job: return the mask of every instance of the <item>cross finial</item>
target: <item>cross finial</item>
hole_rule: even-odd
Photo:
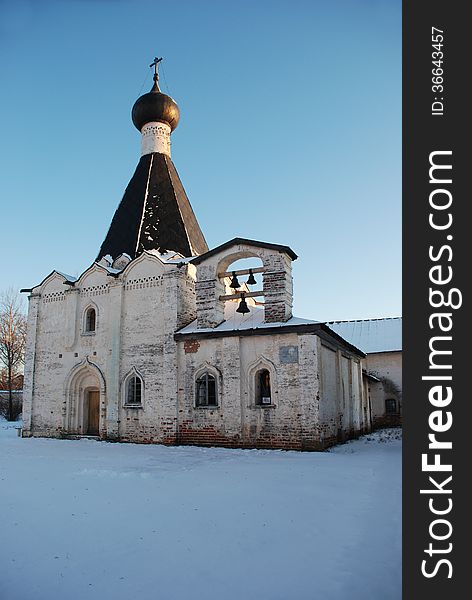
[[[151,63],[150,68],[154,67],[154,72],[153,79],[156,83],[159,77],[158,74],[158,64],[162,61],[163,57],[159,58],[155,57],[153,62]]]

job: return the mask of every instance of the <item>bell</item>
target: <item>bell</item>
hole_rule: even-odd
[[[252,271],[252,269],[249,269],[249,277],[246,283],[249,285],[254,285],[257,283]]]
[[[231,288],[236,289],[240,287],[240,285],[236,275],[236,273],[234,270],[232,273],[232,279],[230,285]]]
[[[237,309],[236,308],[236,312],[243,314],[249,313],[250,311],[247,304],[245,300],[244,294],[242,292],[241,296],[241,300]]]

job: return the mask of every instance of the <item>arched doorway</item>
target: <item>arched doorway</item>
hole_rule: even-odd
[[[103,376],[100,370],[96,365],[85,360],[71,370],[66,388],[66,403],[67,407],[65,419],[65,430],[71,434],[99,436],[105,417],[104,411],[105,403],[105,384]]]

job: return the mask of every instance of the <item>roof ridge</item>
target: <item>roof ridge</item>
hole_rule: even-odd
[[[340,320],[336,320],[326,321],[327,324],[334,323],[350,323],[361,322],[376,321],[380,321],[395,320],[402,319],[402,316],[398,316],[394,317],[377,317],[365,319],[354,319]]]

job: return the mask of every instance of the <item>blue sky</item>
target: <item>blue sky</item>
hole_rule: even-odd
[[[401,4],[399,0],[186,1],[110,0],[0,0],[0,48],[2,56],[2,92],[0,96],[0,187],[1,243],[0,289],[35,285],[54,268],[72,275],[80,274],[94,259],[140,156],[140,135],[131,123],[130,110],[137,97],[150,89],[153,80],[148,66],[156,55],[164,57],[159,85],[179,103],[182,119],[172,138],[172,156],[210,248],[237,236],[289,245],[300,257],[294,264],[294,312],[299,316],[322,320],[396,316],[401,314]]]

